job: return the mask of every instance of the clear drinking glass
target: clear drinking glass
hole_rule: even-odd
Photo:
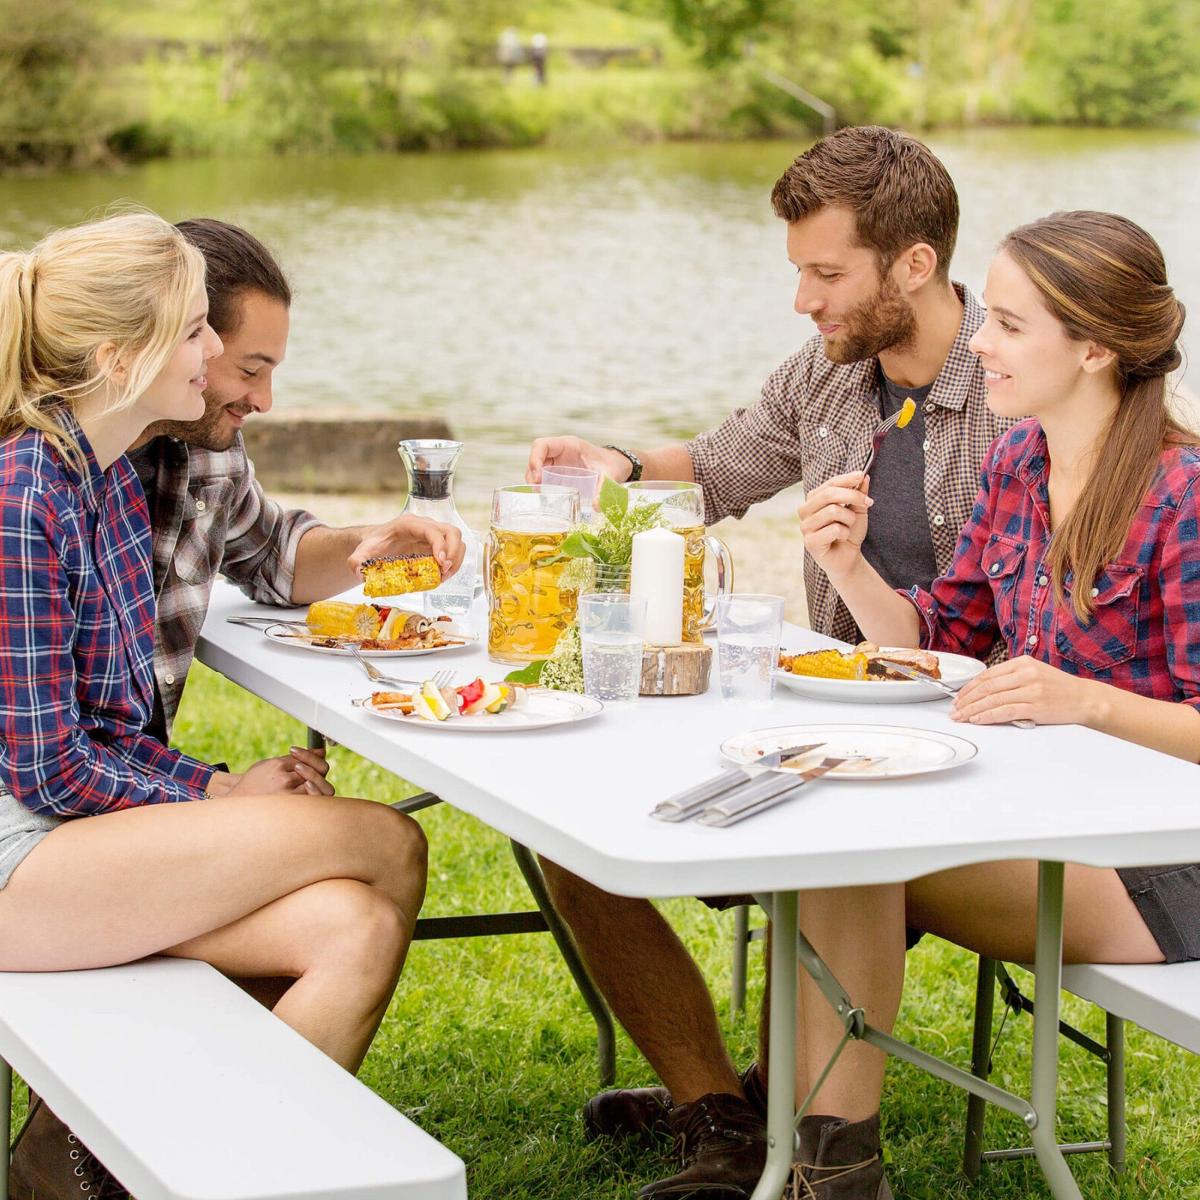
[[[542,468],[542,480],[543,485],[573,488],[579,492],[580,516],[583,521],[590,521],[594,513],[594,507],[600,484],[600,473],[587,468],[567,466],[551,466]]]
[[[640,686],[646,606],[646,599],[621,593],[592,593],[581,597],[578,606],[578,619],[582,650],[585,692],[590,696],[609,702],[629,702],[637,699]]]
[[[560,635],[575,619],[578,588],[566,575],[570,560],[561,557],[562,544],[578,520],[578,492],[573,489],[519,483],[494,490],[492,520],[485,552],[485,577],[489,614],[488,654],[494,661],[517,664],[550,657]]]
[[[756,704],[769,702],[773,695],[775,670],[778,660],[782,628],[784,600],[781,596],[755,594],[734,594],[717,598],[718,653],[722,696],[726,699],[734,699]]]

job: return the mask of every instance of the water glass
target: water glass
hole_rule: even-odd
[[[567,466],[551,466],[542,468],[542,484],[549,486],[572,488],[579,492],[580,518],[586,522],[590,521],[594,513],[594,507],[600,484],[600,473],[587,468]]]
[[[772,698],[782,630],[784,600],[781,596],[754,594],[733,594],[717,598],[718,650],[722,697],[755,704],[768,703]]]
[[[592,593],[579,598],[578,617],[582,650],[585,693],[606,702],[630,702],[637,699],[640,685],[646,606],[646,599],[622,593]]]

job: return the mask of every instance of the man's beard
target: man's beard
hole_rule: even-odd
[[[858,363],[875,357],[882,351],[903,349],[912,345],[916,338],[917,322],[911,306],[903,296],[890,275],[885,273],[876,293],[849,311],[843,323],[845,332],[840,338],[825,339],[825,354],[830,361],[841,364]]]
[[[219,401],[206,390],[204,394],[206,410],[202,417],[192,422],[161,421],[154,423],[145,430],[147,437],[170,436],[201,449],[217,452],[227,450],[234,444],[238,431],[227,427],[222,429],[222,418],[228,404]]]

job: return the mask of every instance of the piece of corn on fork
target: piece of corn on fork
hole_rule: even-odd
[[[364,593],[369,597],[393,596],[410,592],[430,590],[439,586],[442,578],[438,564],[432,556],[408,556],[369,559],[362,566],[364,581]]]

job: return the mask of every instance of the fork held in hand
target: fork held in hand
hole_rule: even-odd
[[[890,431],[894,428],[903,428],[909,423],[916,410],[916,404],[910,397],[905,400],[900,409],[881,422],[872,436],[871,447],[866,463],[863,468],[864,476],[868,473],[874,462],[879,449]]]

